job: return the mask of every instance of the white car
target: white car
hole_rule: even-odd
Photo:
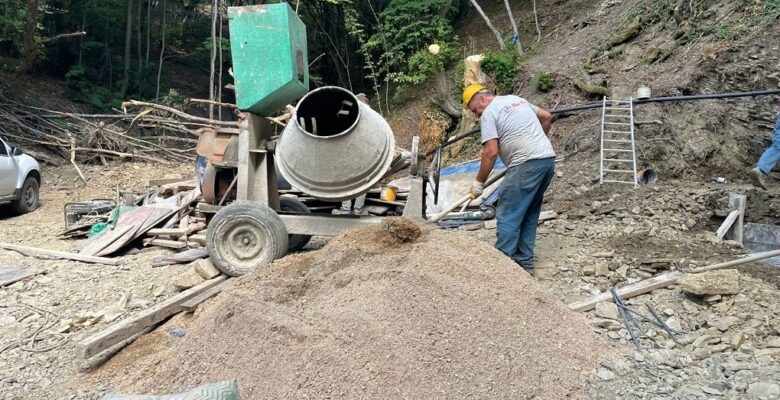
[[[41,180],[39,164],[35,159],[22,153],[20,149],[9,146],[4,139],[0,137],[0,204],[10,203],[18,213],[27,213],[36,209],[39,204],[39,191]]]

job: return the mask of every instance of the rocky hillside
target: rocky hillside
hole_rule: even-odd
[[[515,14],[522,29],[527,55],[518,78],[517,93],[547,108],[557,108],[596,101],[599,97],[584,93],[574,82],[606,88],[613,98],[631,98],[640,85],[649,85],[655,97],[772,89],[780,87],[780,45],[776,39],[780,34],[780,6],[777,1],[761,2],[705,1],[683,2],[648,0],[631,2],[615,0],[591,1],[537,1],[542,34],[541,41],[534,42],[533,17],[530,4],[515,4]],[[776,107],[770,97],[641,105],[636,108],[636,121],[649,122],[639,126],[637,132],[639,162],[644,167],[656,169],[663,178],[704,179],[717,175],[741,180],[746,167],[753,164],[770,140]],[[599,111],[594,110],[575,114],[557,122],[553,134],[558,153],[574,163],[569,165],[590,179],[598,174]],[[499,47],[478,13],[473,12],[465,19],[458,31],[466,54],[474,54]],[[501,1],[483,5],[500,31],[511,31],[511,26]],[[540,73],[551,75],[555,88],[545,93],[536,89],[532,77]],[[410,112],[419,115],[420,103],[413,103]],[[401,130],[411,129],[407,124]]]

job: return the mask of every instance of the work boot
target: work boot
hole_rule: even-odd
[[[332,211],[332,215],[351,215],[352,213],[352,211],[350,209],[341,207],[343,208],[335,209]]]
[[[354,214],[357,215],[369,215],[368,211],[362,208],[355,208],[354,210]]]
[[[753,168],[750,172],[749,176],[752,184],[756,187],[766,190],[767,188],[765,181],[767,176],[758,168]]]

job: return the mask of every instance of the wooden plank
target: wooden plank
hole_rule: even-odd
[[[622,299],[626,299],[650,292],[656,289],[668,286],[673,284],[681,277],[686,274],[678,270],[667,273],[616,289],[618,296]],[[758,253],[744,258],[693,269],[688,273],[699,273],[731,267],[776,256],[780,256],[780,250],[767,251],[769,252]],[[568,307],[574,311],[585,311],[595,308],[596,304],[605,301],[613,301],[612,296],[608,291],[590,298],[569,304]]]
[[[155,257],[152,262],[152,267],[158,267],[175,264],[188,263],[203,258],[208,257],[208,249],[191,249],[169,256]]]
[[[197,234],[189,237],[189,241],[190,240],[194,242],[199,243],[203,245],[206,245],[206,235],[204,234]]]
[[[616,289],[618,296],[622,299],[626,299],[650,292],[656,289],[668,286],[674,283],[684,273],[677,271],[667,273]],[[611,293],[605,292],[590,298],[569,304],[568,307],[574,311],[586,311],[594,308],[600,302],[613,300]]]
[[[19,267],[4,266],[0,266],[0,287],[6,286],[17,282],[24,279],[38,274],[42,272],[42,271],[33,268]]]
[[[101,257],[89,256],[81,254],[64,252],[38,248],[10,244],[0,242],[0,248],[16,251],[26,255],[37,256],[51,257],[63,259],[67,259],[89,263],[94,263],[112,265],[117,265],[121,264],[121,260]]]
[[[183,177],[179,177],[177,178],[170,178],[154,179],[146,180],[143,182],[145,187],[156,186],[179,182],[186,180],[187,179]]]
[[[96,237],[88,241],[84,246],[80,248],[79,253],[86,255],[94,255],[124,237],[131,230],[138,227],[130,223],[129,225],[119,226],[113,229],[107,228]]]
[[[146,216],[147,217],[135,223],[136,229],[132,229],[124,236],[104,249],[95,254],[99,256],[105,256],[114,253],[142,235],[147,231],[157,225],[163,220],[174,213],[176,211],[170,208],[151,206],[146,206],[139,209],[148,209]]]
[[[171,248],[175,249],[179,249],[187,247],[187,243],[173,240],[159,239],[147,239],[143,241],[145,246],[157,246]]]
[[[231,277],[198,295],[183,303],[182,303],[181,307],[184,312],[194,312],[197,308],[199,304],[209,299],[217,294],[234,283],[237,278]]]
[[[129,338],[145,329],[153,327],[173,315],[181,311],[181,304],[225,280],[226,276],[219,276],[184,291],[138,314],[128,318],[106,329],[83,340],[76,345],[76,356],[82,358],[89,358],[112,346]]]
[[[149,236],[156,236],[160,235],[173,236],[186,236],[188,233],[188,228],[158,228],[154,229],[150,229],[146,234]]]
[[[720,227],[716,230],[716,235],[718,239],[723,239],[724,236],[734,223],[739,215],[739,210],[731,211]]]
[[[746,196],[741,194],[730,193],[729,200],[729,206],[730,210],[739,212],[737,220],[732,224],[731,228],[727,230],[725,236],[727,239],[736,241],[741,244],[743,244],[744,230],[744,217],[746,205]]]

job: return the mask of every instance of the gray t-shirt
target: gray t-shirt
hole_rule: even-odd
[[[529,160],[555,157],[555,153],[549,140],[542,127],[536,114],[539,108],[533,105],[526,100],[517,96],[511,95],[507,96],[496,96],[488,107],[483,112],[480,123],[481,129],[481,140],[482,144],[492,139],[498,139],[498,143],[501,159],[507,167],[517,166]]]

